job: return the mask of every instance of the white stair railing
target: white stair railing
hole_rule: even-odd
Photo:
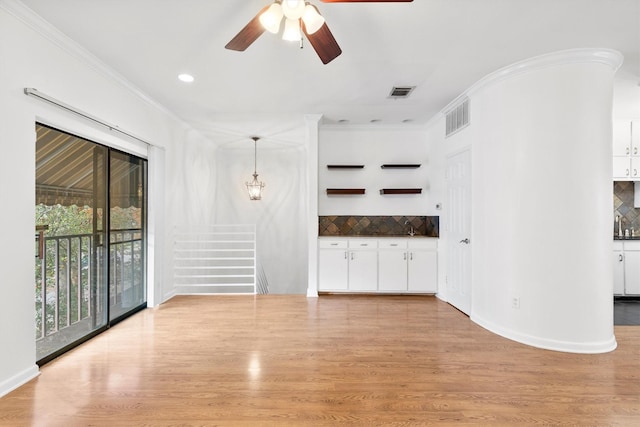
[[[182,228],[176,229],[174,249],[174,282],[177,294],[257,294],[256,282],[256,228],[254,224],[241,225],[214,225],[192,229]]]

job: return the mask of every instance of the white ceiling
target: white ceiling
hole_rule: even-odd
[[[373,119],[381,120],[375,125],[398,124],[413,126],[425,123],[462,92],[485,75],[502,67],[533,56],[563,49],[600,47],[618,49],[626,58],[618,77],[640,82],[640,0],[415,0],[411,3],[327,3],[311,0],[320,10],[343,51],[342,55],[327,65],[323,65],[309,43],[301,50],[296,43],[285,42],[275,35],[265,33],[244,52],[225,50],[224,46],[269,0],[23,0],[24,4],[88,50],[151,97],[214,141],[220,143],[231,142],[242,136],[260,134],[287,144],[298,137],[287,134],[303,123],[302,114],[323,113],[325,124],[347,119],[352,124],[368,124]],[[418,86],[408,99],[399,100],[387,99],[393,85]],[[196,80],[191,85],[177,81],[177,75],[184,72],[192,74]]]

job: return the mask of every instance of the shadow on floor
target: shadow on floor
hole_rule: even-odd
[[[640,325],[640,298],[636,297],[614,297],[614,325]]]

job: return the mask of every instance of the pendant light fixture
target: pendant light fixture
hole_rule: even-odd
[[[266,183],[258,181],[257,166],[257,141],[261,138],[254,136],[252,138],[254,142],[254,166],[253,181],[245,183],[249,194],[250,200],[261,200],[261,193]]]

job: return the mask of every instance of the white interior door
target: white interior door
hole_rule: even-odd
[[[471,191],[471,161],[470,150],[466,150],[448,158],[446,167],[447,199],[446,231],[447,241],[447,299],[451,304],[466,314],[470,314],[471,306]]]

